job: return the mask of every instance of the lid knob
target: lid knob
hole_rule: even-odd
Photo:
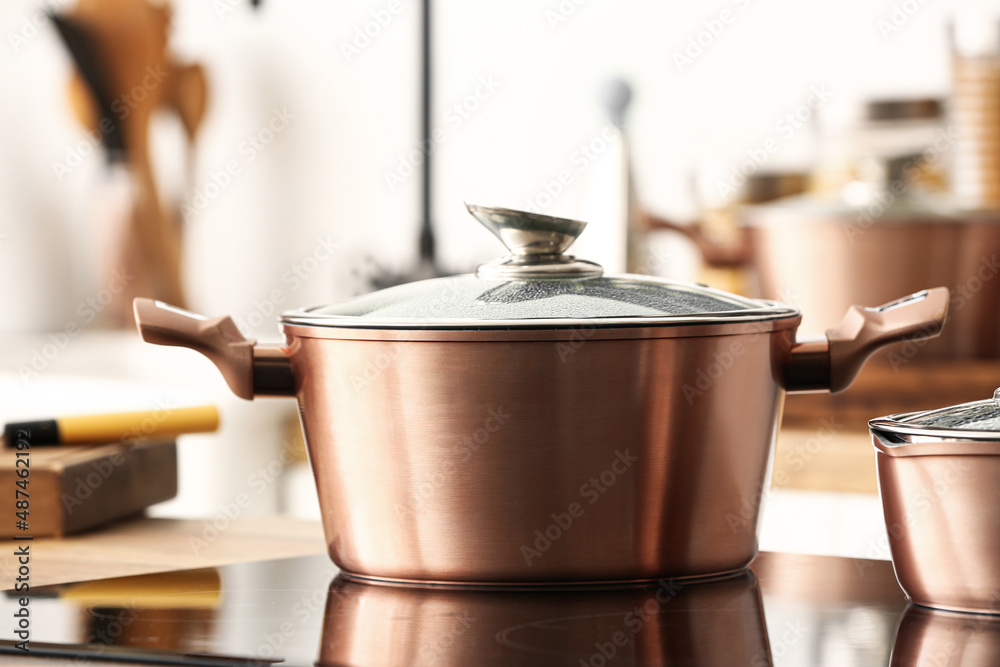
[[[588,223],[573,220],[497,207],[466,204],[467,209],[479,222],[504,243],[511,253],[508,257],[477,266],[476,275],[484,278],[495,279],[530,278],[587,278],[603,275],[603,268],[598,264],[563,254],[583,231]]]

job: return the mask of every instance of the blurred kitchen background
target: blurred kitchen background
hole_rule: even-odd
[[[149,190],[156,190],[165,228],[177,230],[177,264],[160,267],[190,309],[211,315],[231,314],[245,334],[278,341],[277,314],[284,309],[341,300],[392,282],[428,275],[420,263],[425,201],[430,201],[435,270],[461,274],[498,255],[497,242],[466,214],[464,200],[597,221],[574,250],[615,270],[633,270],[754,293],[760,278],[737,267],[705,268],[699,248],[682,234],[644,225],[704,223],[716,240],[740,246],[733,205],[807,191],[833,196],[861,192],[845,206],[878,200],[863,187],[891,178],[891,159],[920,154],[955,123],[953,62],[957,41],[997,54],[1000,2],[725,0],[699,4],[640,0],[515,0],[487,3],[433,0],[430,141],[422,144],[422,3],[414,0],[260,0],[175,0],[168,4],[138,0],[6,0],[0,7],[0,375],[0,416],[4,421],[91,411],[217,403],[223,415],[220,433],[180,439],[180,493],[151,514],[216,518],[243,492],[252,496],[244,515],[284,512],[315,517],[315,492],[302,451],[293,401],[234,399],[213,366],[196,354],[142,344],[128,323],[122,287],[109,270],[124,245],[122,224]],[[841,475],[832,482],[824,472],[766,493],[762,548],[888,558],[864,419],[848,409],[842,430],[838,404],[819,402],[801,409],[792,434],[779,440],[776,467],[795,474],[799,458]],[[95,131],[86,78],[74,65],[72,25],[59,30],[48,14],[102,16],[108,34],[133,36],[117,57],[138,69],[143,83],[111,106],[122,128]],[[919,189],[930,197],[950,190],[947,159],[922,166]],[[108,159],[109,135],[149,136],[145,152],[130,144],[127,158]],[[610,225],[630,225],[635,247],[628,260]],[[967,208],[990,208],[990,190],[973,185]],[[805,308],[803,288],[785,284],[781,297]],[[433,166],[429,197],[423,191],[422,168],[429,148]],[[828,433],[854,432],[854,444],[838,450]],[[965,21],[962,35],[950,36],[956,15]],[[150,268],[136,250],[138,273]]]

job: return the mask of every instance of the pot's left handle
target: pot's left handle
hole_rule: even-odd
[[[145,341],[153,344],[185,347],[198,351],[210,359],[217,367],[234,393],[239,397],[250,400],[256,395],[283,396],[294,396],[294,385],[288,356],[281,347],[255,345],[255,341],[244,337],[232,319],[227,316],[209,318],[149,298],[137,298],[134,302],[134,311],[139,333]]]

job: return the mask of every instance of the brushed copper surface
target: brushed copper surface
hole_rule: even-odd
[[[968,614],[934,610],[912,605],[904,611],[897,629],[889,667],[995,667],[1000,664],[1000,617]]]
[[[707,667],[738,665],[768,666],[772,664],[759,588],[753,574],[746,572],[736,577],[712,583],[682,585],[665,581],[649,587],[600,591],[576,590],[521,592],[501,590],[488,591],[374,586],[337,578],[331,584],[326,605],[323,634],[317,665],[342,667],[380,665],[476,666],[509,665],[531,666],[626,665],[699,665]]]
[[[291,360],[309,454],[316,480],[331,558],[347,572],[377,577],[472,582],[590,582],[702,575],[743,568],[755,557],[758,510],[782,392],[772,373],[788,346],[772,344],[772,334],[698,338],[587,341],[575,349],[559,342],[445,342],[337,341],[300,337],[291,341]]]
[[[963,453],[943,454],[940,447],[929,449],[922,443],[894,445],[873,428],[879,486],[894,568],[900,584],[909,599],[915,603],[944,609],[1000,614],[1000,459],[997,455]]]

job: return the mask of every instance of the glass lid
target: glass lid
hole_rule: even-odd
[[[479,266],[474,274],[432,279],[397,286],[332,305],[287,312],[281,317],[284,323],[339,327],[392,328],[495,328],[586,325],[613,326],[701,323],[766,320],[798,317],[798,311],[782,304],[747,298],[707,287],[630,274],[604,275],[601,265],[563,254],[584,229],[586,223],[508,209],[467,205],[471,214],[506,245],[511,254]]]
[[[871,420],[869,424],[876,449],[890,456],[938,455],[942,456],[975,455],[1000,455],[1000,389],[996,389],[992,399],[971,402],[934,410],[897,414]]]
[[[925,412],[907,414],[896,420],[901,424],[939,429],[1000,432],[1000,388],[998,388],[991,399],[972,402]]]

